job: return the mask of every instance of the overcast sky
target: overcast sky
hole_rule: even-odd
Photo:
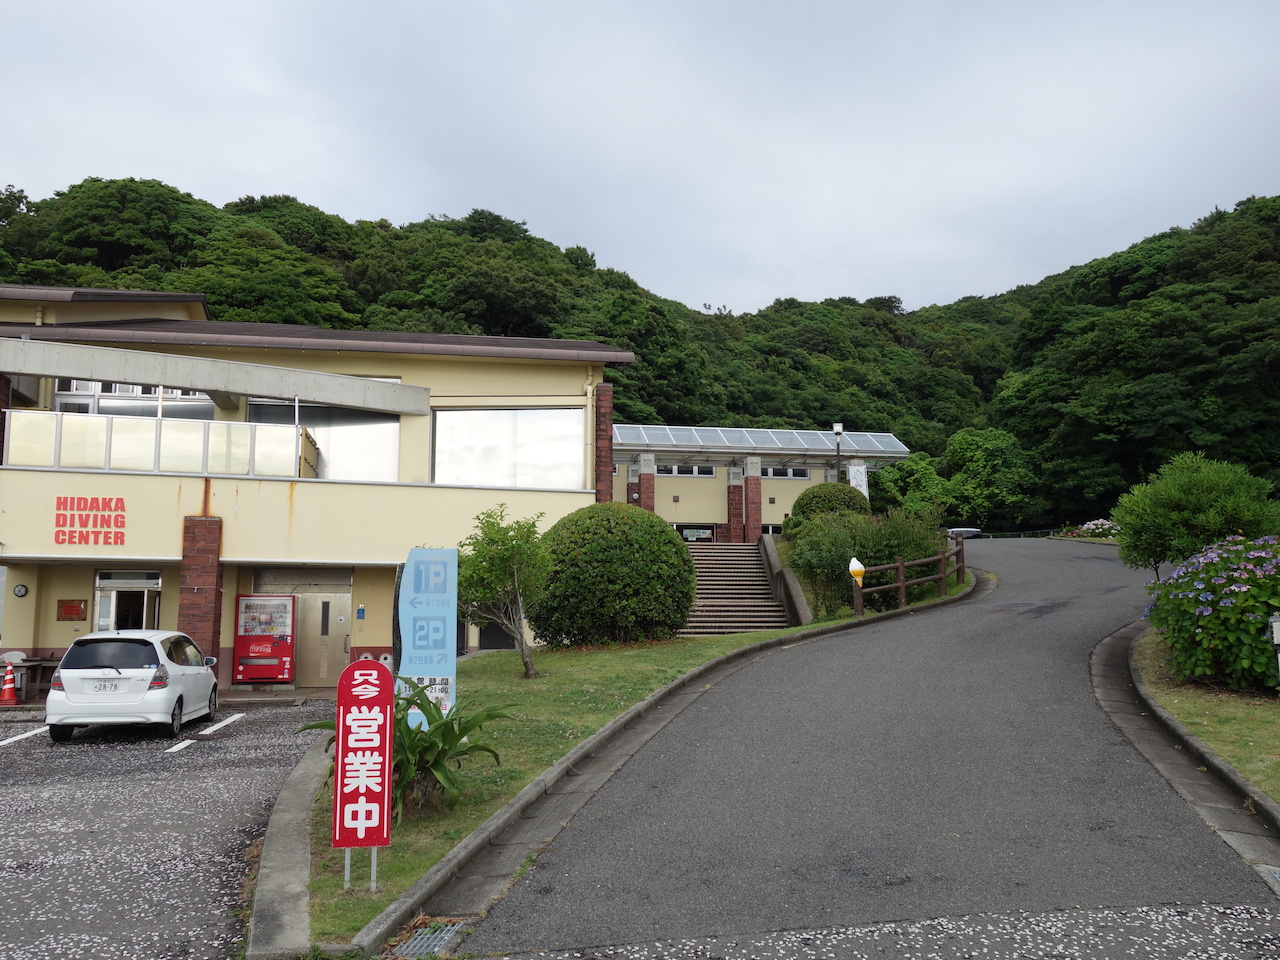
[[[1252,195],[1280,195],[1280,3],[1275,0],[1048,2],[1033,0],[881,0],[874,2],[615,0],[363,0],[226,0],[197,4],[171,0],[8,0],[3,17],[5,121],[0,137],[0,178],[39,200],[88,177],[157,179],[219,206],[245,195],[289,194],[344,218],[409,222],[486,207],[562,247],[582,245],[653,292],[688,304],[754,311],[779,298],[898,295],[909,308],[1001,292],[1103,255]]]

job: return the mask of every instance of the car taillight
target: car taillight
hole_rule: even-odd
[[[56,668],[53,672],[50,683],[50,689],[53,690],[64,691],[64,687],[61,675],[60,668]]]
[[[148,689],[160,689],[169,686],[170,676],[168,670],[162,663],[157,668],[149,684]]]

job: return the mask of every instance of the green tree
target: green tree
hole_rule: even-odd
[[[641,508],[617,503],[598,503],[568,514],[543,535],[553,564],[542,597],[529,608],[529,621],[538,637],[553,646],[579,646],[670,639],[687,620],[694,599],[696,580],[691,552],[671,525],[655,514]]]
[[[1139,484],[1119,498],[1110,518],[1120,527],[1117,536],[1120,558],[1128,567],[1152,569],[1158,578],[1161,564],[1181,562],[1208,545],[1234,535],[1252,539],[1280,533],[1280,504],[1270,499],[1272,483],[1252,475],[1240,464],[1207,459],[1201,452],[1191,452],[1174,457],[1147,483]]]
[[[505,503],[476,515],[476,528],[459,546],[458,593],[460,610],[467,622],[477,625],[497,624],[512,638],[521,655],[526,680],[537,676],[524,631],[526,612],[540,597],[550,570],[549,555],[536,526],[543,515],[507,522]]]
[[[1040,519],[1046,507],[1034,495],[1035,480],[1029,455],[1012,433],[993,428],[981,429],[969,428],[955,433],[947,443],[944,461],[949,476],[946,487],[953,514],[959,522],[979,526],[1015,526]]]
[[[922,450],[911,454],[904,460],[888,464],[870,473],[869,482],[874,506],[884,509],[897,508],[910,517],[941,516],[950,504],[947,482],[937,473],[933,459]]]

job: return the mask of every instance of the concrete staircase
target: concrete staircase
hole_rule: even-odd
[[[697,582],[695,604],[688,623],[679,633],[684,636],[703,636],[783,628],[789,625],[784,607],[772,597],[768,580],[757,544],[722,544],[690,543],[689,547],[695,563]]]

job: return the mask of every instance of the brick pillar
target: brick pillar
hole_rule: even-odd
[[[638,482],[639,500],[634,502],[642,508],[651,512],[655,512],[655,496],[656,460],[654,454],[641,454]]]
[[[602,383],[595,387],[595,480],[596,502],[611,502],[613,498],[613,415],[614,405],[612,384]]]
[[[180,592],[178,612],[178,622],[182,630],[192,637],[207,656],[220,656],[220,661],[215,669],[225,687],[233,675],[229,663],[225,668],[220,655],[223,567],[220,560],[222,518],[189,516],[184,518],[183,539],[183,555],[180,571]]]
[[[747,457],[743,483],[743,543],[757,543],[761,537],[762,523],[761,487],[761,460],[757,457]]]
[[[728,537],[727,543],[742,543],[744,531],[743,520],[744,491],[743,480],[743,467],[728,467],[729,478],[726,495],[727,499]]]

